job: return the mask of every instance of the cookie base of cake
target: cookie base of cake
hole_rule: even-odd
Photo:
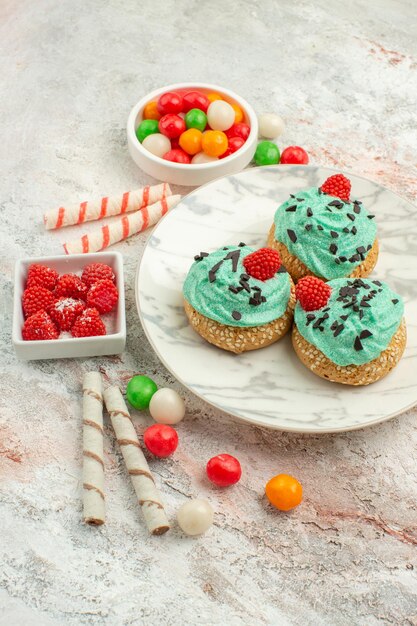
[[[281,317],[267,324],[253,327],[238,327],[229,325],[225,325],[208,318],[194,309],[188,301],[184,299],[184,309],[191,325],[196,332],[211,344],[228,351],[238,354],[248,351],[266,347],[279,340],[286,334],[291,327],[295,302],[295,290],[292,284],[290,297],[286,311]]]
[[[275,224],[272,224],[268,236],[267,243],[268,247],[275,249],[279,252],[282,262],[294,281],[296,282],[305,276],[316,276],[300,259],[292,254],[284,244],[275,239]],[[376,239],[371,249],[362,263],[354,268],[354,269],[348,277],[355,278],[365,278],[371,273],[375,266],[378,258],[379,250],[378,240]],[[325,281],[322,276],[317,276]]]
[[[294,324],[292,333],[292,341],[295,352],[302,363],[315,374],[329,381],[355,386],[371,384],[387,375],[400,361],[406,345],[406,325],[404,317],[398,329],[392,338],[387,348],[375,359],[362,365],[356,365],[340,366],[336,364],[327,357],[317,348],[302,336]]]

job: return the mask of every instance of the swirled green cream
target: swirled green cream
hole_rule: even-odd
[[[222,324],[239,327],[252,327],[266,324],[281,317],[286,312],[291,290],[290,276],[282,266],[273,278],[263,281],[253,278],[247,274],[243,264],[243,259],[254,251],[251,247],[242,244],[238,246],[228,246],[211,253],[201,253],[195,257],[195,261],[189,271],[184,284],[183,291],[185,299],[201,314]]]
[[[274,219],[275,229],[275,239],[285,245],[292,255],[296,256],[316,275],[328,280],[349,275],[364,259],[373,246],[376,236],[376,225],[372,215],[367,212],[360,201],[347,202],[322,192],[319,188],[314,187],[294,194],[276,210]]]
[[[392,291],[387,284],[377,280],[343,278],[327,282],[331,289],[331,294],[326,306],[314,311],[304,311],[298,301],[295,310],[295,323],[300,334],[335,363],[340,366],[359,365],[369,362],[376,358],[387,348],[399,326],[403,317],[404,307],[401,296]]]

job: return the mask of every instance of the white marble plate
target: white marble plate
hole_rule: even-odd
[[[242,241],[255,247],[263,245],[276,208],[289,194],[305,187],[319,186],[334,170],[309,166],[280,166],[248,169],[237,175],[219,179],[187,195],[156,227],[146,246],[137,275],[136,296],[140,318],[148,338],[159,357],[179,381],[210,404],[245,421],[277,429],[302,432],[332,432],[356,429],[383,421],[411,407],[417,400],[417,229],[416,208],[391,192],[368,180],[349,174],[352,184],[352,194],[362,200],[370,211],[376,214],[381,247],[379,260],[373,275],[387,282],[405,298],[408,330],[408,342],[405,354],[397,368],[384,379],[370,386],[357,388],[327,382],[310,373],[299,361],[293,352],[289,336],[267,348],[237,356],[213,347],[197,335],[188,324],[182,305],[182,284],[195,254]]]

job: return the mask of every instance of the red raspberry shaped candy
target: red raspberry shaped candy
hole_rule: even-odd
[[[22,329],[22,338],[27,341],[40,340],[54,340],[59,338],[59,332],[49,315],[44,311],[40,311],[30,316],[25,322]]]
[[[61,297],[47,310],[51,318],[62,331],[69,331],[77,318],[83,311],[86,307],[85,303],[81,300],[67,297]]]
[[[44,287],[34,286],[25,290],[22,297],[22,306],[25,317],[28,317],[40,311],[45,311],[54,303],[56,299],[53,293]]]
[[[59,278],[56,286],[54,291],[55,295],[59,297],[61,296],[70,297],[78,299],[86,300],[88,288],[80,278],[75,274],[64,274]]]
[[[115,275],[111,267],[105,264],[101,263],[93,263],[84,267],[81,278],[82,281],[89,287],[98,281],[106,279],[115,282]]]
[[[311,311],[319,309],[325,306],[327,303],[331,293],[331,289],[329,285],[319,278],[312,276],[306,276],[298,281],[296,288],[296,297],[304,311]]]
[[[58,280],[58,273],[53,269],[49,267],[43,265],[37,264],[32,264],[29,268],[27,278],[26,288],[40,286],[51,291],[54,289]]]
[[[262,248],[245,257],[243,260],[243,264],[247,273],[252,277],[259,280],[264,281],[274,277],[281,265],[281,261],[279,253],[275,250],[271,248]]]
[[[97,308],[100,313],[106,313],[112,310],[118,302],[118,291],[112,280],[101,280],[93,284],[88,293],[87,298],[87,302],[88,306]]]
[[[71,334],[75,337],[84,337],[106,335],[106,328],[101,318],[97,309],[93,308],[86,308],[77,318],[72,327]]]
[[[337,174],[329,177],[323,184],[320,188],[322,192],[332,196],[337,197],[344,201],[349,201],[350,197],[351,185],[350,180],[341,174]]]

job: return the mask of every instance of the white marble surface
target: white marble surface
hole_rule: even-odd
[[[0,625],[157,624],[261,624],[338,626],[417,623],[417,551],[416,502],[417,431],[415,410],[380,426],[350,434],[327,436],[302,436],[267,431],[232,421],[186,393],[188,416],[179,428],[181,446],[173,459],[152,463],[171,515],[190,496],[208,496],[216,510],[215,526],[203,539],[187,539],[175,528],[162,538],[148,538],[109,425],[106,429],[106,485],[108,497],[108,524],[97,530],[80,524],[80,380],[85,369],[100,366],[109,379],[123,384],[134,372],[147,372],[159,382],[180,388],[156,359],[140,328],[135,309],[133,289],[135,269],[146,235],[116,247],[124,254],[127,277],[128,344],[123,357],[28,363],[17,362],[10,343],[13,262],[20,256],[60,252],[63,234],[45,232],[41,223],[43,209],[105,193],[119,192],[150,181],[129,161],[124,128],[128,111],[141,95],[155,87],[181,80],[205,80],[227,85],[247,98],[259,110],[277,110],[288,122],[281,145],[299,143],[309,151],[313,162],[352,170],[384,184],[412,201],[416,199],[415,153],[417,148],[415,117],[417,57],[415,5],[411,0],[284,2],[173,2],[80,0],[57,2],[50,0],[2,0],[0,11],[2,97],[1,120],[1,273],[2,289],[0,437]],[[305,503],[294,513],[281,516],[266,506],[262,493],[265,480],[282,470],[296,475],[305,487]],[[222,450],[237,454],[245,468],[242,481],[234,490],[218,491],[207,486],[202,476],[203,461]]]

